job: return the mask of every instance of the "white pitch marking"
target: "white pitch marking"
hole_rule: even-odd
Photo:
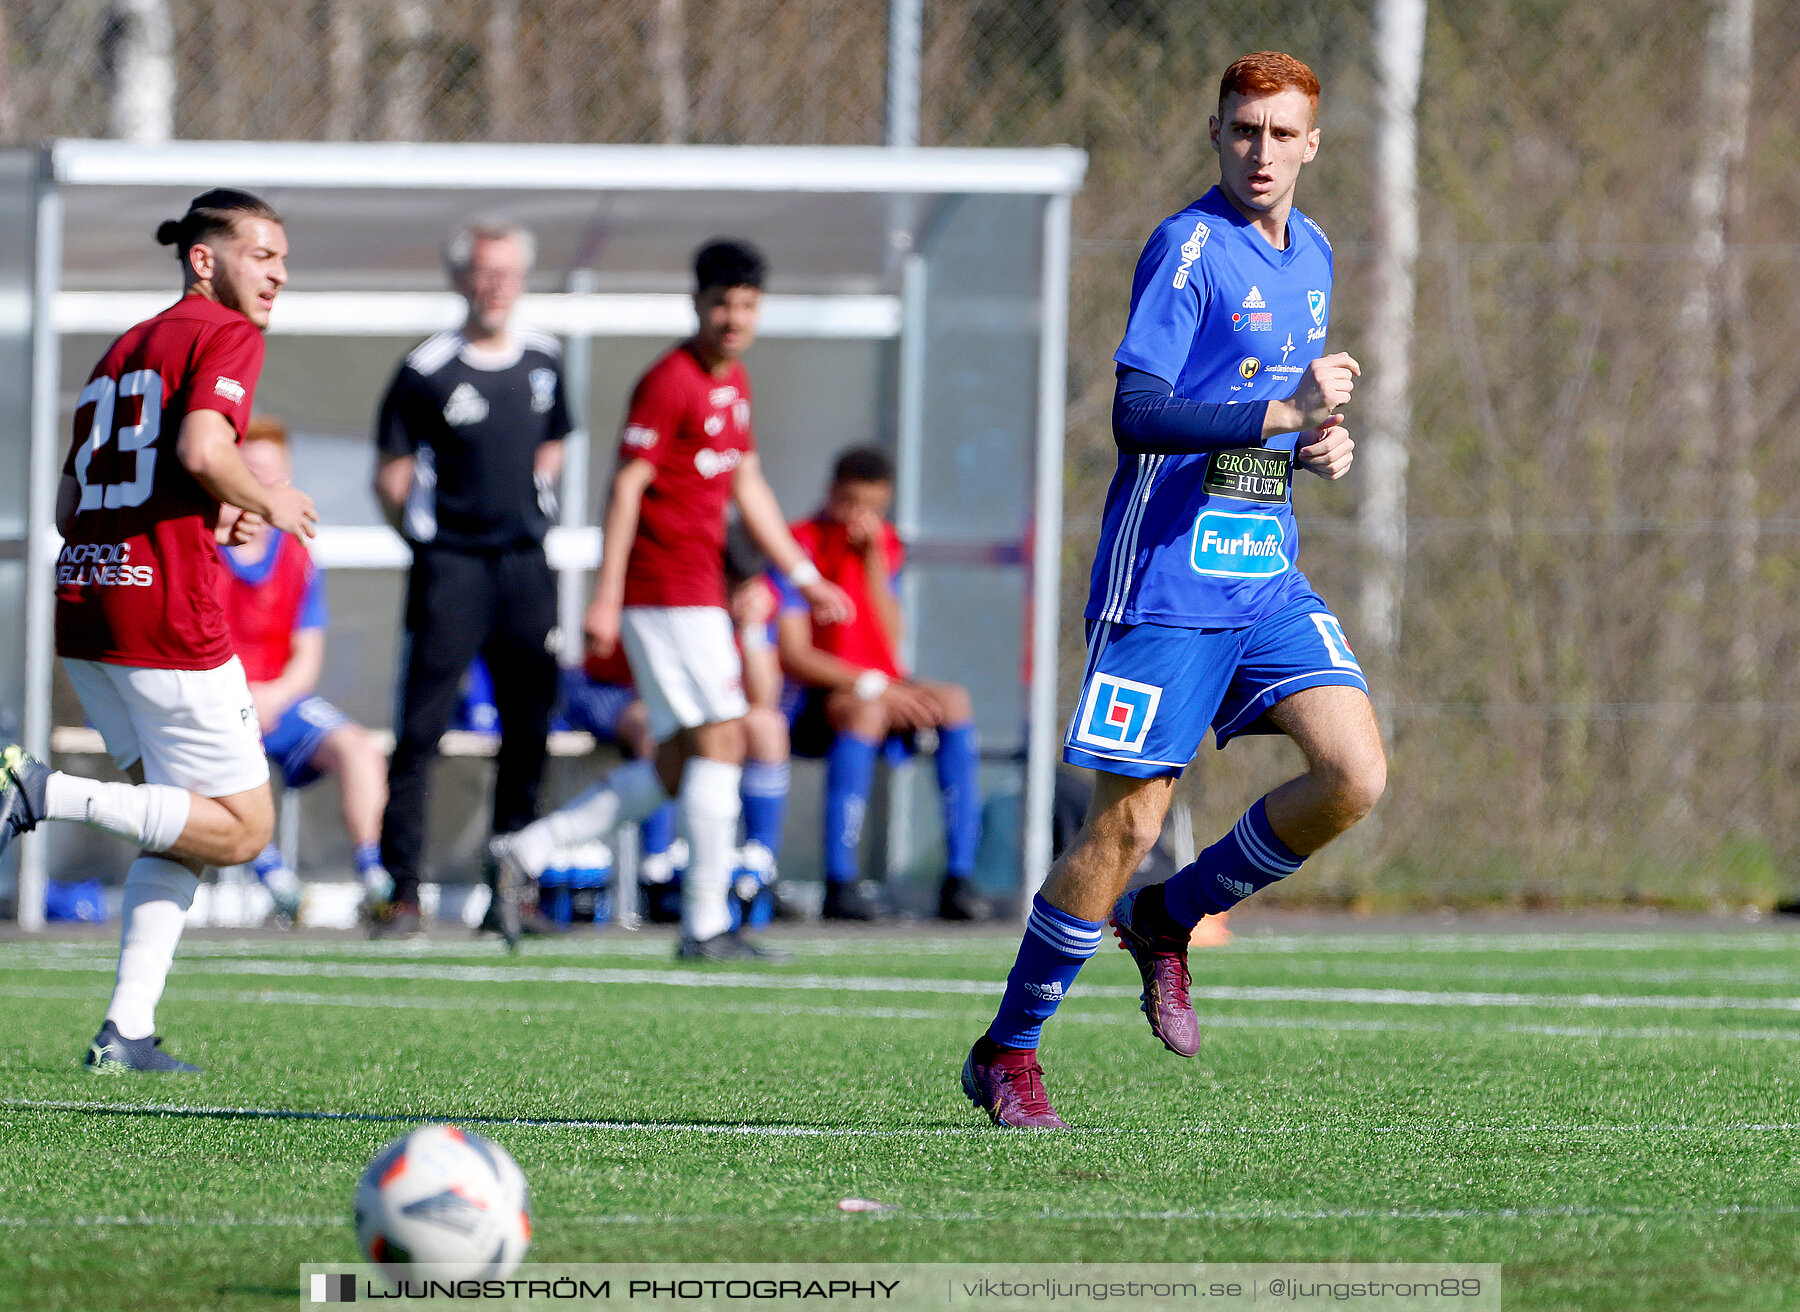
[[[1170,1209],[1141,1212],[1047,1209],[1016,1213],[911,1211],[902,1206],[871,1221],[830,1212],[767,1216],[738,1213],[701,1215],[621,1214],[557,1217],[534,1216],[534,1229],[543,1234],[550,1227],[637,1226],[641,1225],[712,1226],[725,1222],[775,1225],[816,1224],[862,1225],[897,1221],[1011,1223],[1022,1221],[1176,1221],[1309,1222],[1331,1220],[1382,1220],[1415,1221],[1584,1219],[1624,1218],[1658,1220],[1800,1215],[1800,1206],[1735,1204],[1726,1206],[1659,1209],[1631,1205],[1477,1208]],[[0,1228],[100,1227],[167,1228],[196,1227],[344,1228],[349,1219],[326,1217],[168,1217],[99,1215],[68,1217],[0,1217]]]
[[[296,1109],[3,1098],[0,1105],[30,1111],[62,1111],[190,1117],[198,1119],[301,1120],[359,1123],[434,1123],[538,1129],[623,1132],[723,1134],[781,1138],[883,1138],[982,1135],[993,1133],[989,1125],[877,1128],[705,1123],[340,1112]],[[1800,1129],[1800,1123],[1735,1122],[1712,1124],[1671,1123],[1486,1125],[1480,1124],[1382,1125],[1333,1124],[1264,1126],[1198,1125],[1169,1130],[1131,1127],[1074,1128],[1066,1132],[1083,1136],[1146,1136],[1215,1135],[1249,1137],[1348,1135],[1485,1136],[1586,1134],[1624,1137],[1654,1134],[1790,1134]]]
[[[1800,1029],[1687,1029],[1670,1026],[1620,1027],[1516,1024],[1506,1023],[1478,1027],[1392,1020],[1215,1016],[1202,1014],[1195,1019],[1201,1027],[1249,1031],[1279,1030],[1354,1033],[1398,1033],[1515,1034],[1529,1036],[1624,1039],[1679,1039],[1800,1042]],[[227,1004],[262,1004],[381,1009],[463,1010],[506,1013],[593,1011],[592,1003],[555,999],[525,1002],[480,997],[457,999],[392,995],[326,994],[280,990],[230,991],[184,988],[175,1001]],[[813,1015],[872,1020],[913,1020],[952,1023],[968,1023],[973,1013],[890,1007],[819,1006],[708,1000],[705,1010],[717,1014],[766,1015]],[[0,984],[0,996],[99,1001],[106,996],[104,985],[89,988]],[[1143,1021],[1135,1014],[1085,1013],[1078,1010],[1058,1016],[1058,1024],[1140,1026]],[[609,1004],[616,1010],[667,1010],[667,1000],[641,1003]]]
[[[854,993],[928,993],[994,997],[1004,988],[1000,981],[893,977],[869,977],[591,967],[474,966],[405,962],[328,962],[217,960],[193,967],[194,974],[257,975],[296,978],[400,979],[455,982],[638,985],[677,988]],[[1295,1002],[1348,1005],[1471,1008],[1547,1008],[1589,1010],[1646,1009],[1711,1011],[1738,1010],[1800,1013],[1800,997],[1753,997],[1726,995],[1543,994],[1511,992],[1415,990],[1348,987],[1194,985],[1192,998],[1230,1002]],[[1141,991],[1135,986],[1094,985],[1081,987],[1072,997],[1135,999]],[[43,962],[38,968],[77,971],[97,969],[86,962]]]
[[[676,988],[853,993],[917,993],[996,997],[1004,987],[997,981],[892,977],[866,977],[588,967],[510,967],[397,962],[324,962],[217,960],[193,967],[193,974],[340,979],[395,979],[484,983],[536,983],[650,986]],[[1756,1011],[1800,1013],[1800,997],[1752,997],[1728,995],[1543,994],[1511,992],[1412,990],[1347,987],[1194,985],[1190,992],[1195,999],[1226,1002],[1285,1002],[1333,1005],[1468,1008],[1544,1008],[1586,1010],[1653,1009],[1683,1011]],[[1092,985],[1079,988],[1071,997],[1135,999],[1141,990],[1134,986]],[[43,961],[38,969],[85,971],[102,969],[97,963]]]

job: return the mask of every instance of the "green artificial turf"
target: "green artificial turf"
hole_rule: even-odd
[[[999,1132],[970,1110],[956,1083],[962,1055],[990,1017],[1016,936],[794,936],[792,965],[738,969],[676,965],[666,936],[610,934],[530,945],[517,957],[455,937],[385,946],[325,937],[196,938],[185,945],[157,1018],[171,1052],[207,1067],[202,1077],[91,1077],[77,1065],[108,998],[114,956],[104,938],[0,943],[0,1309],[295,1307],[301,1264],[357,1260],[349,1198],[364,1163],[413,1116],[468,1123],[511,1149],[533,1187],[533,1261],[1453,1261],[1503,1264],[1507,1309],[1800,1308],[1800,1067],[1800,951],[1782,931],[1562,933],[1286,933],[1273,928],[1192,958],[1204,1047],[1192,1062],[1162,1051],[1138,1014],[1136,971],[1108,941],[1045,1036],[1047,1086],[1073,1133]],[[846,1196],[893,1204],[878,1214],[839,1211]]]

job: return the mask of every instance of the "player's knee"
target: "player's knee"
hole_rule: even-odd
[[[274,817],[272,811],[239,816],[222,864],[246,864],[254,860],[273,839],[274,829]]]
[[[833,726],[837,732],[849,732],[867,740],[877,741],[885,738],[888,731],[887,715],[879,701],[853,697],[842,699],[839,705],[837,714],[832,717],[836,722]]]
[[[1101,845],[1109,862],[1134,871],[1155,846],[1161,836],[1162,827],[1160,819],[1146,810],[1133,808],[1105,816],[1091,827],[1087,836],[1087,843]]]
[[[959,685],[951,684],[937,685],[936,691],[944,712],[946,723],[954,725],[969,722],[973,717],[972,702],[966,689]]]
[[[1332,763],[1327,772],[1326,782],[1337,805],[1337,809],[1352,824],[1359,821],[1371,811],[1385,792],[1387,777],[1387,766],[1384,753],[1378,748]]]

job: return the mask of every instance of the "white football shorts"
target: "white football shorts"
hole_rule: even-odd
[[[718,607],[627,607],[622,613],[621,638],[639,696],[645,704],[650,732],[659,744],[681,729],[742,718],[748,709],[743,690],[741,661],[728,611]]]
[[[210,671],[161,670],[65,658],[63,663],[88,718],[103,737],[116,765],[122,770],[141,759],[146,783],[172,785],[206,797],[225,797],[252,789],[270,780],[258,720],[241,661],[235,656]]]

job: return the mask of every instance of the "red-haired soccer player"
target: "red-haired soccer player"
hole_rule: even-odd
[[[1186,947],[1195,924],[1297,870],[1305,858],[1363,818],[1385,789],[1386,761],[1363,675],[1339,623],[1295,566],[1297,536],[1290,499],[1295,466],[1334,480],[1349,470],[1353,450],[1340,414],[1360,368],[1348,354],[1324,355],[1332,281],[1332,251],[1320,228],[1292,206],[1299,173],[1319,149],[1317,77],[1289,54],[1263,52],[1242,57],[1225,70],[1209,135],[1219,161],[1219,186],[1156,228],[1137,264],[1127,328],[1119,351],[1113,424],[1120,462],[1108,493],[1087,608],[1089,656],[1063,759],[1098,771],[1085,826],[1038,894],[995,1021],[975,1043],[962,1069],[964,1093],[998,1125],[1062,1128],[1045,1092],[1036,1053],[1040,1031],[1111,924],[1140,969],[1151,1032],[1177,1055],[1194,1056],[1199,1034],[1189,998]],[[1127,882],[1159,835],[1173,787],[1210,728],[1219,747],[1245,732],[1284,732],[1302,749],[1307,771],[1256,802],[1226,835],[1164,884],[1125,894]]]

